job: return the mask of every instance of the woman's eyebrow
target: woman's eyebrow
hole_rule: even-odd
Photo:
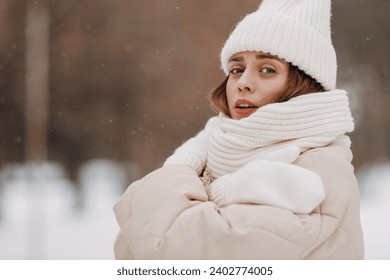
[[[234,56],[230,58],[228,62],[240,62],[244,61],[244,58],[241,56]]]
[[[281,62],[285,62],[283,60],[276,56],[275,56],[268,54],[257,54],[256,57],[256,59],[272,59],[277,60]]]
[[[284,62],[285,61],[276,56],[269,54],[257,54],[256,57],[256,59],[273,59],[282,62]],[[244,61],[244,58],[241,56],[234,56],[230,58],[228,62],[240,62]]]

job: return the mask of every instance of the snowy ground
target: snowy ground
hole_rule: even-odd
[[[64,177],[60,167],[53,165],[36,166],[31,168],[18,168],[7,171],[5,187],[0,195],[2,207],[2,218],[0,222],[0,259],[113,259],[112,245],[118,228],[112,210],[113,205],[119,199],[125,176],[120,167],[113,163],[105,161],[96,161],[88,164],[82,169],[81,176],[82,194],[76,195],[74,189]],[[76,199],[81,196],[83,203],[82,207],[77,207],[78,203]]]
[[[390,163],[383,163],[372,167],[369,167],[361,171],[358,175],[359,185],[361,189],[361,219],[364,233],[365,247],[365,259],[381,259],[390,260]]]
[[[3,186],[0,190],[0,259],[113,259],[112,245],[118,229],[112,210],[114,204],[120,196],[126,176],[120,165],[110,162],[101,160],[88,163],[81,169],[81,179],[82,193],[77,195],[69,181],[64,179],[63,172],[60,166],[52,164],[45,164],[41,166],[11,166],[1,172],[0,177]],[[366,169],[358,174],[359,183],[362,190],[361,215],[366,247],[366,259],[390,259],[390,163]],[[84,203],[78,207],[80,201]]]

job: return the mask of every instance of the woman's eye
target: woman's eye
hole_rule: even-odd
[[[230,74],[238,74],[243,73],[244,70],[240,68],[234,68],[230,70]]]
[[[267,74],[271,74],[275,73],[275,70],[274,69],[265,67],[266,68],[261,68],[260,72],[263,73]]]

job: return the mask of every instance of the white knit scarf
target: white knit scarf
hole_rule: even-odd
[[[325,92],[308,94],[299,96],[282,103],[272,103],[260,108],[250,116],[239,120],[234,120],[220,113],[220,122],[218,127],[211,133],[208,147],[207,170],[216,178],[235,171],[252,160],[266,158],[272,153],[279,151],[291,145],[298,147],[301,153],[313,148],[323,147],[336,140],[350,147],[350,140],[345,134],[354,130],[354,123],[351,115],[347,93],[343,89]]]

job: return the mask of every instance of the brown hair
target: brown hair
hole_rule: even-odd
[[[297,67],[289,63],[289,72],[288,76],[287,85],[285,89],[281,91],[278,95],[272,97],[272,100],[266,100],[265,104],[274,103],[284,102],[294,97],[305,94],[317,92],[321,92],[325,91],[324,87],[314,79],[301,70]],[[227,76],[222,83],[215,88],[211,93],[209,98],[211,103],[212,107],[219,112],[221,112],[228,116],[231,116],[229,110],[226,93],[226,87],[229,76]]]

